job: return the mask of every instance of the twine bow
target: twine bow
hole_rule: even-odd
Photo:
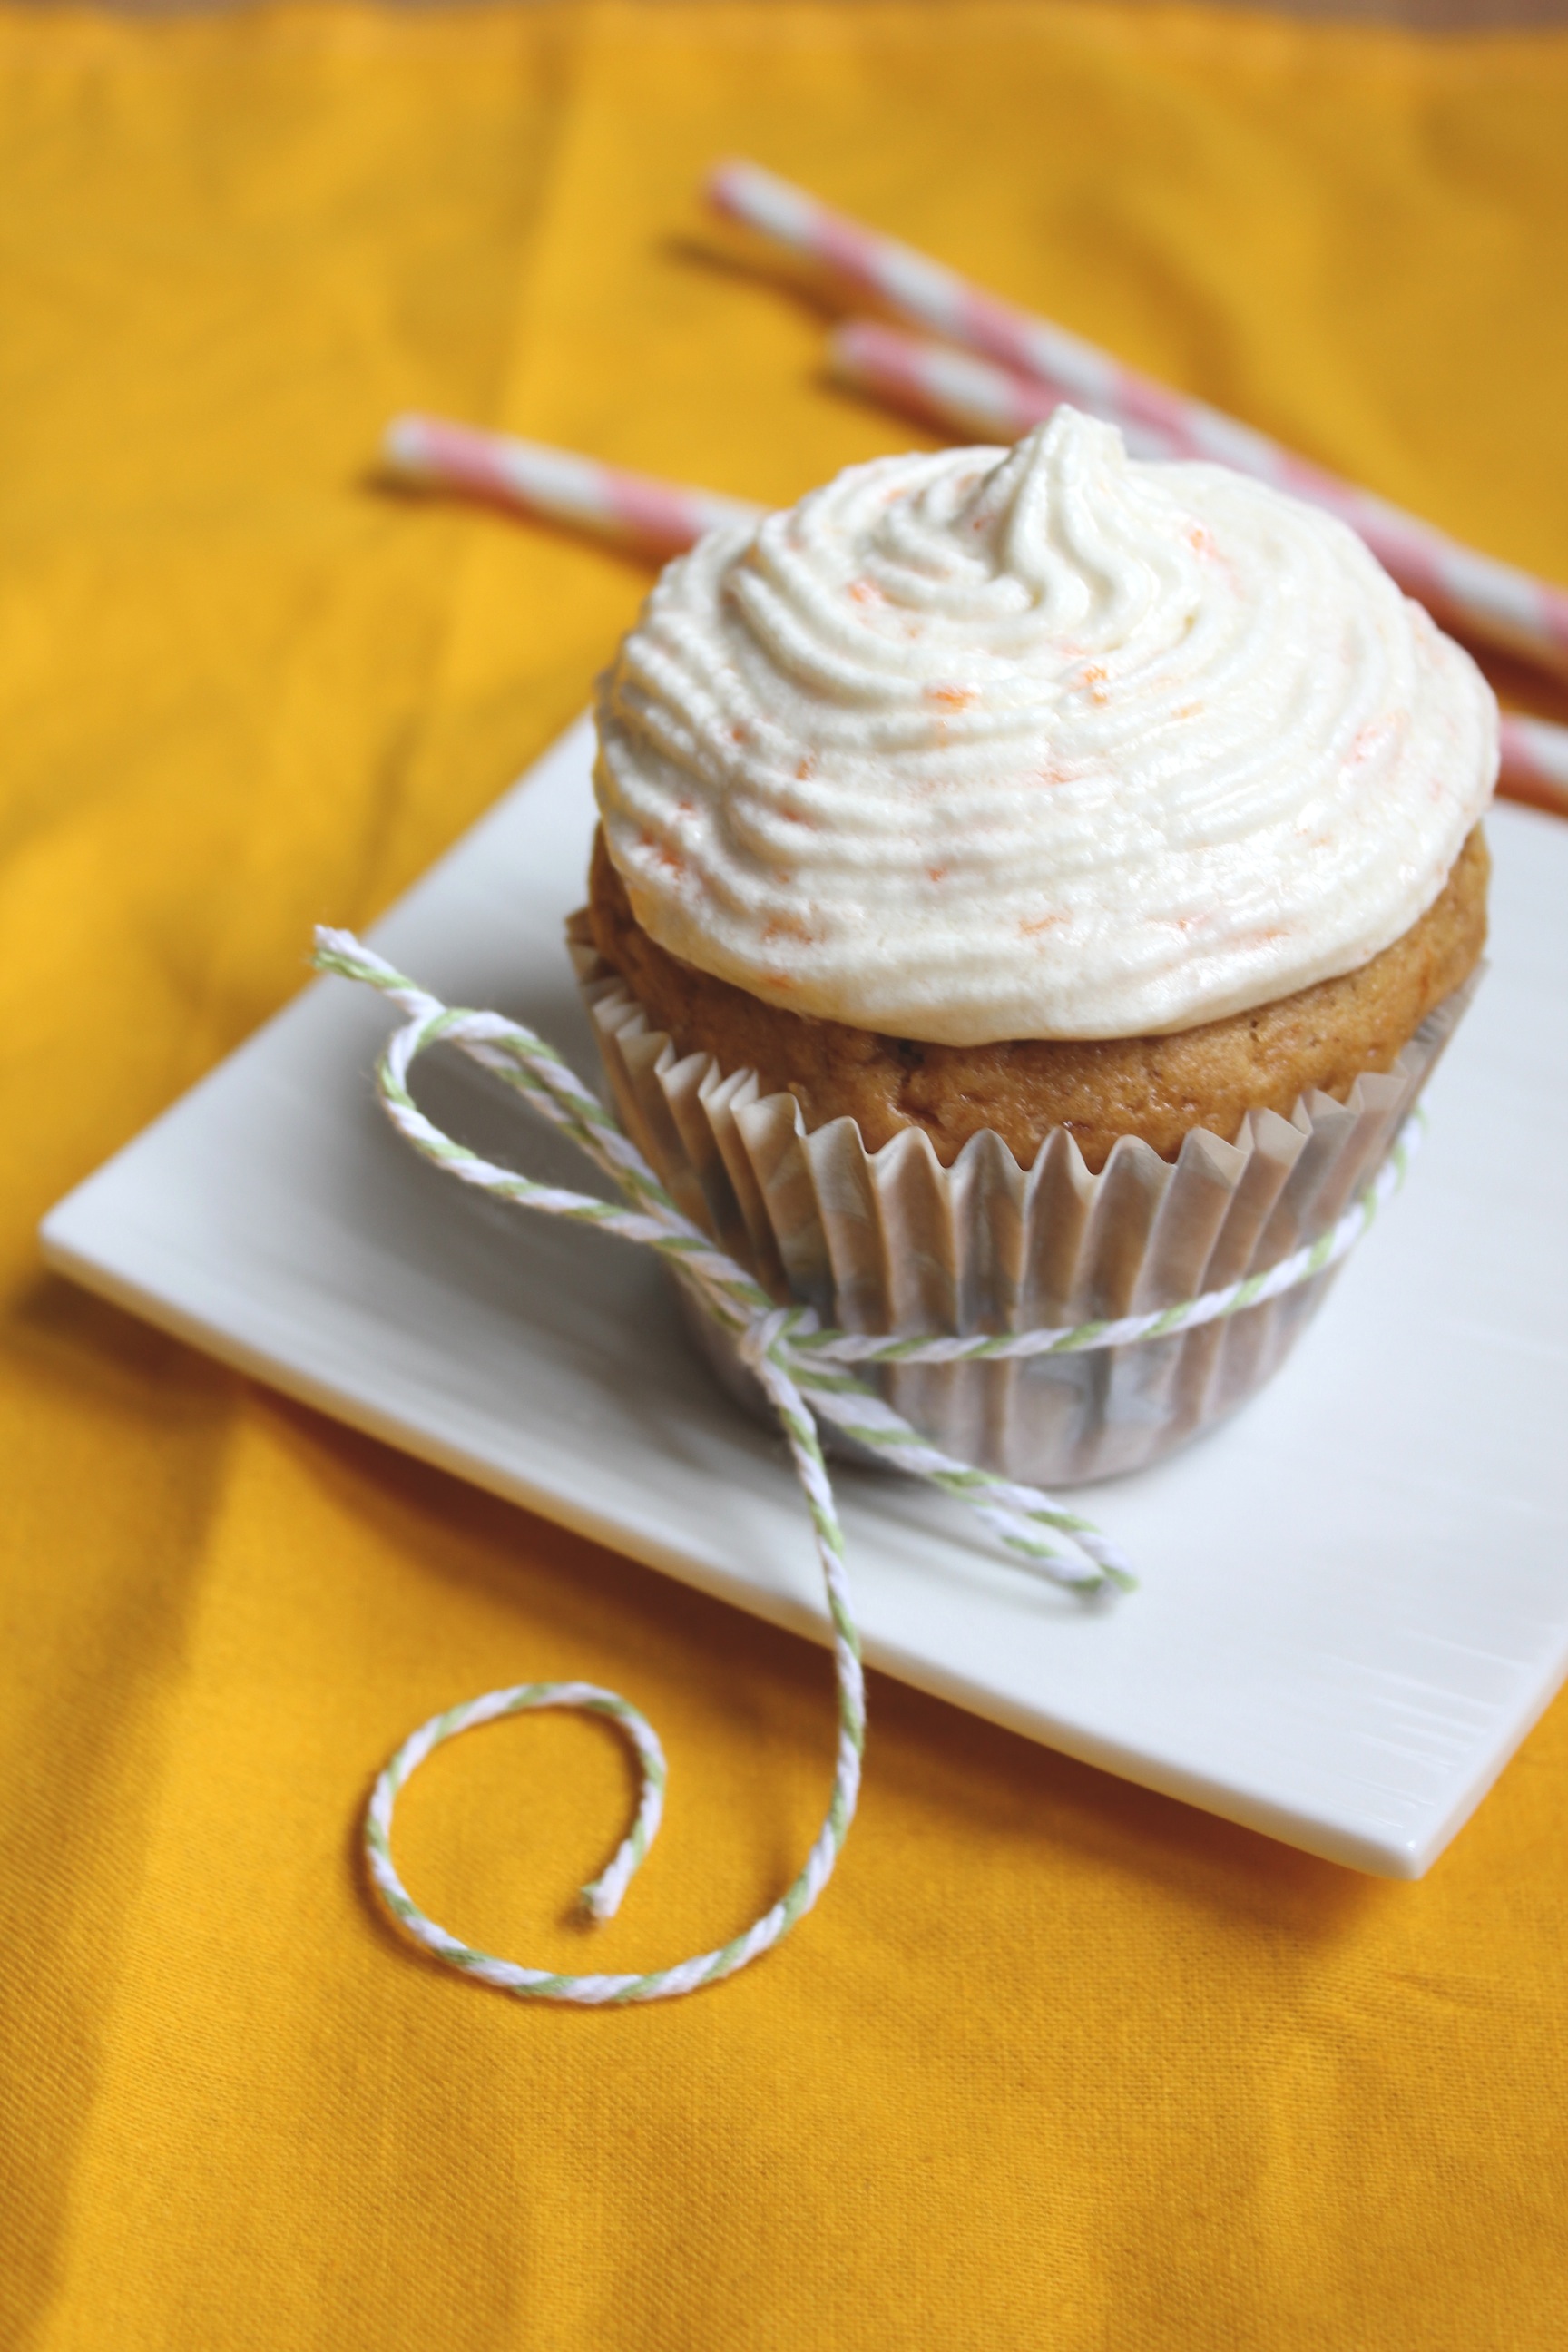
[[[864,1678],[846,1570],[843,1535],[816,1427],[824,1420],[884,1461],[966,1502],[1029,1571],[1087,1594],[1134,1584],[1122,1553],[1094,1524],[1036,1488],[942,1454],[855,1376],[854,1366],[991,1362],[1109,1348],[1175,1334],[1243,1311],[1325,1271],[1344,1256],[1401,1181],[1422,1132],[1417,1114],[1405,1122],[1375,1181],[1325,1234],[1266,1270],[1167,1309],[1058,1328],[973,1336],[889,1337],[826,1329],[810,1308],[780,1305],[682,1213],[616,1121],[550,1045],[528,1027],[492,1013],[447,1008],[343,930],[316,932],[316,967],[376,988],[405,1016],[375,1066],[377,1095],[395,1129],[424,1157],[468,1185],[541,1213],[602,1228],[657,1252],[736,1345],[774,1407],[808,1507],[830,1615],[838,1708],[837,1756],[829,1809],[802,1871],[782,1899],[731,1944],[668,1969],[639,1975],[565,1975],[525,1968],[466,1946],[419,1911],[397,1875],[389,1846],[395,1798],[411,1773],[445,1739],[502,1716],[554,1707],[581,1708],[617,1723],[637,1756],[642,1783],[634,1823],[605,1870],[582,1894],[591,1918],[612,1917],[659,1826],[666,1771],[663,1751],[647,1718],[617,1694],[586,1684],[533,1684],[495,1692],[431,1718],[405,1742],[379,1777],[365,1813],[365,1850],[372,1883],[402,1928],[439,1960],[522,1999],[602,2005],[666,1999],[722,1979],[772,1948],[815,1902],[830,1878],[857,1805],[864,1739]],[[438,1042],[456,1045],[506,1083],[577,1146],[617,1186],[622,1204],[543,1183],[488,1160],[438,1129],[412,1100],[407,1079],[414,1059]]]

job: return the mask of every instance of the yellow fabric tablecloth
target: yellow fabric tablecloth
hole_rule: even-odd
[[[573,715],[647,583],[634,565],[542,530],[380,495],[363,478],[386,415],[421,404],[771,499],[910,436],[819,383],[817,319],[694,248],[693,184],[716,152],[747,152],[1510,558],[1568,577],[1568,37],[1431,42],[1172,8],[718,5],[378,15],[329,7],[133,25],[63,13],[0,16],[0,966],[4,974],[3,1958],[0,2340],[14,2352],[926,2347],[1526,2352],[1564,2335],[1568,1712],[1554,1711],[1427,1883],[1373,1884],[1100,1776],[876,1679],[866,1802],[831,1895],[781,1952],[724,1989],[658,2011],[529,2012],[419,1963],[376,1923],[352,1866],[353,1827],[372,1770],[429,1709],[507,1680],[582,1674],[638,1698],[672,1751],[672,1818],[624,1916],[590,1945],[563,1914],[619,1822],[628,1778],[611,1738],[569,1718],[508,1725],[440,1754],[404,1801],[402,1854],[434,1914],[493,1948],[569,1967],[651,1965],[731,1934],[781,1887],[816,1825],[833,1719],[824,1656],[276,1399],[39,1273],[37,1217],[298,987],[311,920],[369,921]]]

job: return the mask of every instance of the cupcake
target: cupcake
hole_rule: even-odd
[[[1374,1171],[1461,1010],[1485,942],[1487,856],[1478,824],[1497,772],[1496,706],[1477,669],[1336,520],[1217,465],[1134,463],[1113,428],[1064,408],[1016,447],[904,456],[854,468],[757,527],[719,530],[666,569],[599,689],[595,785],[601,821],[576,947],[618,1109],[679,1198],[774,1290],[852,1329],[994,1331],[1158,1307],[1269,1264],[1327,1225]],[[884,1392],[941,1444],[1016,1475],[1064,1483],[1141,1465],[1231,1409],[1273,1369],[1321,1293],[1321,1280],[1220,1326],[1132,1349],[1010,1365],[885,1371]]]

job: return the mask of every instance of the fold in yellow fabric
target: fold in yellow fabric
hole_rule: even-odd
[[[370,12],[329,5],[132,23],[62,9],[0,14],[0,1066],[4,1218],[0,2164],[0,2341],[20,2352],[764,2347],[1530,2351],[1559,2341],[1565,2243],[1568,1714],[1553,1712],[1428,1882],[1369,1883],[1083,1769],[875,1677],[863,1811],[832,1895],[781,1949],[722,1990],[657,2012],[531,2013],[427,1968],[378,1922],[351,1852],[369,1780],[408,1726],[444,1703],[509,1681],[587,1676],[636,1696],[670,1748],[670,1818],[626,1914],[586,1941],[568,1906],[625,1822],[627,1769],[609,1734],[567,1717],[515,1721],[434,1757],[399,1811],[400,1859],[434,1914],[481,1945],[565,1969],[647,1967],[730,1936],[775,1896],[820,1816],[834,1703],[821,1654],[263,1392],[37,1270],[37,1217],[301,984],[313,920],[367,923],[575,712],[647,583],[634,563],[543,530],[383,492],[368,477],[384,419],[412,406],[501,426],[733,494],[773,500],[915,435],[820,380],[820,314],[735,266],[701,223],[692,191],[715,155],[742,151],[1502,556],[1567,577],[1568,36],[1431,40],[1180,7],[720,5]]]

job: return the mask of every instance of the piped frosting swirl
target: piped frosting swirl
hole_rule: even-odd
[[[640,925],[668,951],[779,1006],[912,1039],[957,1044],[1159,1034],[1237,1013],[1358,967],[1407,929],[1433,901],[1489,794],[1497,769],[1496,705],[1475,667],[1392,582],[1352,532],[1328,515],[1220,466],[1130,461],[1116,430],[1064,407],[1016,447],[908,455],[856,467],[755,527],[716,531],[665,570],[600,688],[595,786],[609,846]]]

